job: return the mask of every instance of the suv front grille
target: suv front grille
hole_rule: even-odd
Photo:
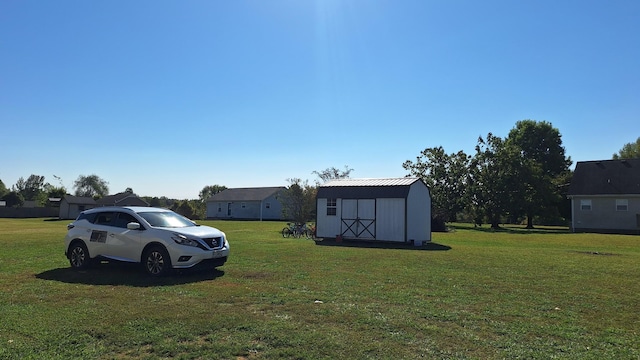
[[[211,238],[205,238],[201,239],[204,240],[207,245],[211,248],[218,248],[222,247],[223,244],[222,237],[215,237]]]

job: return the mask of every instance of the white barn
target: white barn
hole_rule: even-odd
[[[431,241],[431,199],[429,190],[423,181],[418,178],[384,178],[382,179],[342,179],[329,181],[318,188],[316,222],[316,236],[320,238],[336,238],[360,240],[373,240],[412,243],[416,245]]]

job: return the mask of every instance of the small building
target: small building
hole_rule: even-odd
[[[65,195],[60,202],[59,213],[59,219],[76,219],[81,212],[89,209],[97,207],[96,201],[90,197],[84,197],[68,195]]]
[[[227,219],[250,220],[283,220],[282,211],[282,205],[278,198],[280,193],[287,189],[284,187],[258,187],[254,188],[238,188],[226,189],[214,195],[206,201],[206,213],[207,219]]]
[[[578,162],[574,172],[568,194],[571,201],[572,219],[571,227],[573,232],[588,232],[611,233],[640,234],[640,159],[628,159],[626,160],[611,160]]]
[[[412,243],[416,245],[431,241],[431,198],[429,190],[425,183],[418,178],[384,178],[382,179],[342,179],[329,181],[318,188],[317,201],[316,236],[320,238],[335,238],[361,240],[373,240]]]

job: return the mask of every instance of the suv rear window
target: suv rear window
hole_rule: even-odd
[[[94,224],[99,225],[111,225],[112,222],[115,214],[112,212],[98,212],[100,213],[96,213]]]
[[[77,221],[85,219],[89,222],[92,223],[95,221],[95,216],[96,218],[97,213],[88,213],[90,214],[84,213],[82,213],[78,216]]]

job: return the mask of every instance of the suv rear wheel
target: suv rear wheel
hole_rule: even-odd
[[[172,268],[170,257],[168,253],[164,247],[157,245],[149,248],[145,251],[142,257],[142,263],[145,270],[149,275],[154,276],[160,276],[168,274]]]

